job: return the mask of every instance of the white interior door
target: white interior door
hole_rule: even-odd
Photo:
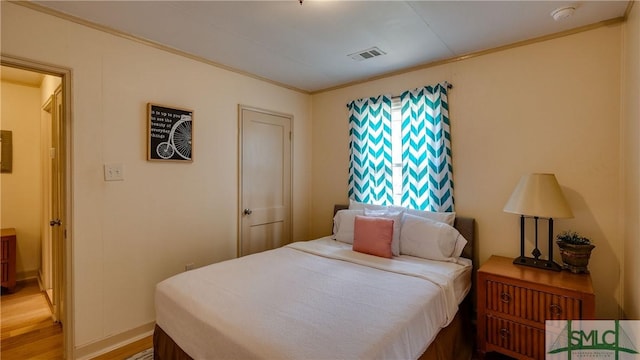
[[[63,148],[64,140],[63,122],[64,118],[63,105],[63,93],[60,85],[54,92],[43,108],[46,112],[44,119],[47,123],[43,124],[42,145],[44,150],[43,175],[43,206],[45,212],[42,236],[42,258],[41,281],[47,296],[52,306],[52,316],[55,321],[61,321],[62,278],[63,270],[64,238],[64,226],[62,222],[64,214],[64,152]]]
[[[61,321],[61,316],[63,297],[63,256],[65,247],[64,244],[64,230],[66,226],[64,219],[64,181],[65,157],[63,144],[64,142],[64,130],[63,123],[64,115],[62,89],[58,87],[54,94],[54,116],[52,116],[51,137],[51,143],[52,147],[51,154],[51,191],[50,210],[51,216],[50,220],[51,232],[51,254],[52,286],[53,292],[52,296],[53,314],[54,320]]]
[[[41,240],[42,252],[41,259],[40,280],[50,302],[53,303],[52,261],[51,230],[49,222],[52,217],[51,197],[52,181],[51,168],[52,164],[51,157],[53,157],[51,143],[51,128],[55,114],[54,104],[55,100],[52,94],[47,102],[43,105],[43,110],[41,122],[41,137],[42,159],[42,187],[43,191],[42,196],[43,211],[41,231]]]
[[[239,257],[279,247],[291,243],[291,116],[240,106],[239,110],[240,124],[240,182],[240,216]]]

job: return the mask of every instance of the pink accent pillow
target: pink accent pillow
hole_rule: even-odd
[[[360,216],[355,216],[353,250],[359,252],[386,258],[392,258],[392,252],[391,245],[393,236],[394,220],[384,218]]]

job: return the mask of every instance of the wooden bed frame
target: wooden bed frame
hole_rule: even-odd
[[[426,351],[421,355],[420,360],[448,360],[471,359],[473,351],[475,337],[472,330],[473,302],[474,285],[460,305],[458,312],[452,322],[446,327],[441,330]],[[153,336],[154,360],[194,360],[185,352],[184,352],[156,323]],[[461,256],[472,260],[474,270],[477,266],[474,255],[475,229],[475,219],[457,216],[453,226],[463,235],[468,242]],[[348,205],[334,205],[334,215],[338,210],[348,209]],[[472,275],[472,283],[474,278]]]

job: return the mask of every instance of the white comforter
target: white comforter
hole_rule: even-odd
[[[454,281],[462,275],[469,276],[470,265],[427,261],[409,257],[385,259],[351,251],[349,247],[328,238],[296,243],[282,248],[215,264],[177,275],[158,284],[155,295],[157,324],[186,352],[195,359],[415,359],[423,353],[441,328],[452,320],[460,300],[469,289],[465,285],[463,293],[454,291]]]

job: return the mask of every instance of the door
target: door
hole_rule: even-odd
[[[52,102],[53,108],[51,120],[51,170],[50,207],[51,247],[52,293],[53,316],[55,321],[60,321],[61,317],[63,269],[64,239],[64,195],[63,191],[64,187],[64,172],[65,166],[64,161],[65,157],[63,143],[64,136],[62,122],[64,118],[64,114],[62,88],[58,87],[54,93]]]
[[[239,106],[240,126],[240,218],[240,232],[238,250],[238,255],[243,256],[283,246],[291,241],[291,116],[248,107]]]
[[[55,321],[61,321],[61,305],[64,244],[64,226],[62,220],[64,213],[63,179],[64,161],[64,153],[62,145],[64,141],[63,122],[64,117],[62,87],[59,85],[43,108],[50,115],[46,117],[46,123],[43,138],[47,137],[44,143],[46,160],[43,169],[43,183],[46,189],[43,193],[43,204],[46,209],[45,222],[46,229],[43,233],[42,254],[42,282],[52,307],[52,316]]]

